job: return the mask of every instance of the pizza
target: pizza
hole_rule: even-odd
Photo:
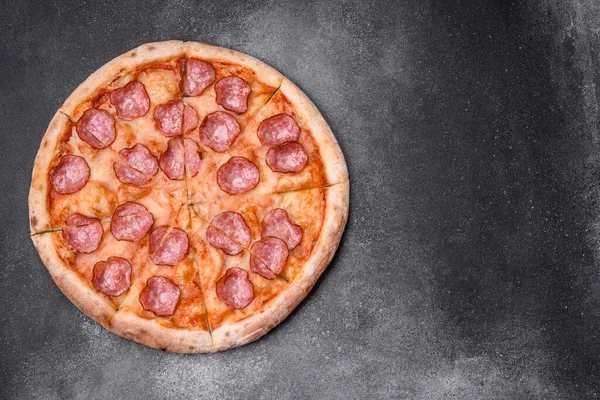
[[[336,252],[347,219],[349,203],[349,181],[344,157],[331,130],[315,106],[299,88],[274,69],[256,59],[234,51],[195,42],[168,41],[143,45],[110,61],[86,79],[66,100],[51,120],[34,163],[29,199],[31,237],[41,258],[58,287],[83,312],[109,330],[125,338],[166,351],[195,353],[225,350],[256,340],[285,319],[309,292]]]

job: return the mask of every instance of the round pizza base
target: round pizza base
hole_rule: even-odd
[[[250,56],[227,49],[194,42],[169,41],[142,45],[110,61],[94,73],[71,94],[53,118],[42,140],[34,165],[29,197],[30,227],[33,242],[42,260],[58,287],[80,310],[109,330],[123,337],[145,345],[166,351],[188,353],[213,352],[233,348],[248,343],[261,337],[287,317],[308,293],[331,260],[339,244],[347,220],[349,208],[349,184],[347,170],[343,155],[333,134],[317,108],[299,88],[271,67]],[[221,327],[212,333],[201,330],[165,327],[156,320],[144,318],[132,312],[119,310],[89,283],[61,259],[53,243],[53,236],[61,227],[51,227],[47,205],[49,201],[49,188],[48,175],[57,145],[61,139],[62,127],[71,119],[76,120],[83,111],[77,108],[100,90],[113,90],[127,82],[127,77],[150,63],[171,59],[177,57],[194,57],[204,59],[221,60],[251,68],[262,81],[280,84],[279,88],[293,105],[304,114],[319,148],[328,182],[334,182],[326,188],[325,214],[318,239],[303,267],[301,276],[257,314],[231,325]]]

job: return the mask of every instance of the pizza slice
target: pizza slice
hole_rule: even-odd
[[[177,72],[177,58],[166,60],[160,58],[153,63],[127,73],[117,70],[117,77],[93,91],[88,84],[84,84],[70,97],[56,114],[49,127],[41,150],[36,159],[30,200],[32,204],[31,233],[61,228],[69,216],[77,212],[103,219],[111,215],[117,204],[150,196],[162,199],[164,206],[176,210],[188,201],[185,180],[185,149],[194,147],[192,141],[183,139],[184,130],[194,128],[198,123],[196,114],[182,103],[179,87],[180,78]],[[108,71],[94,74],[92,81],[106,79]],[[183,117],[187,112],[187,125],[184,129]],[[190,163],[196,159],[191,155]],[[190,125],[195,117],[195,125]]]
[[[164,225],[175,226],[180,223],[178,214],[172,213],[160,203],[148,197],[136,202],[127,202],[117,206],[113,214],[102,220],[92,215],[73,213],[67,218],[64,226],[54,232],[42,233],[31,236],[37,249],[44,249],[41,253],[50,266],[53,278],[66,295],[84,312],[91,312],[106,324],[125,297],[130,283],[144,268],[147,262],[148,237],[153,228]],[[94,301],[88,301],[77,296],[81,293],[91,296]]]
[[[156,264],[153,260],[148,260],[141,272],[133,281],[129,293],[110,322],[111,329],[126,338],[163,350],[183,352],[204,352],[211,351],[212,345],[202,288],[192,251],[188,249],[186,257],[172,266]]]
[[[173,207],[177,207],[187,202],[187,193],[185,189],[185,170],[183,154],[183,134],[197,126],[198,118],[194,110],[184,105],[179,87],[181,77],[178,72],[177,63],[179,59],[176,52],[174,58],[160,59],[128,73],[123,72],[109,86],[95,92],[90,93],[88,98],[78,104],[71,97],[60,110],[76,122],[76,134],[94,148],[110,147],[117,155],[117,162],[113,169],[120,181],[127,185],[124,190],[130,192],[124,194],[132,198],[144,196],[153,191],[157,193],[168,192]],[[182,48],[178,56],[183,57]]]
[[[261,195],[330,186],[347,181],[347,171],[343,156],[329,128],[314,106],[299,89],[285,78],[280,87],[264,106],[248,121],[244,129],[224,152],[217,152],[203,148],[203,163],[197,176],[188,180],[188,195],[192,203],[201,203],[207,199],[222,199],[245,193]]]
[[[192,239],[199,278],[202,284],[207,313],[213,342],[213,351],[217,351],[238,346],[258,338],[278,323],[269,319],[273,316],[271,312],[273,306],[284,303],[284,297],[286,293],[299,293],[296,289],[290,287],[289,283],[281,278],[266,280],[252,273],[249,266],[250,254],[245,248],[235,255],[225,253],[221,250],[213,247],[207,243],[205,232],[195,232]]]
[[[245,157],[256,165],[260,172],[260,183],[256,186],[255,191],[263,194],[285,192],[303,189],[323,187],[347,181],[347,172],[345,162],[336,140],[328,126],[316,108],[303,92],[288,79],[284,79],[279,89],[248,123],[244,131],[230,149],[231,156]]]
[[[318,188],[268,195],[239,197],[222,203],[198,204],[192,206],[192,231],[190,235],[195,252],[214,343],[216,350],[240,345],[260,336],[277,324],[290,310],[285,307],[291,301],[301,299],[314,284],[333,255],[332,243],[339,239],[344,226],[343,205],[348,195],[348,183],[340,183],[327,188]]]
[[[203,182],[206,177],[210,178],[224,161],[224,154],[260,108],[266,103],[277,90],[283,80],[283,76],[273,69],[261,62],[250,57],[240,57],[239,53],[198,43],[188,43],[187,58],[179,63],[184,78],[181,85],[184,96],[184,101],[198,113],[201,122],[198,129],[189,132],[189,138],[197,142],[202,156],[202,162],[199,170],[188,171],[188,197],[192,203],[210,197]]]
[[[73,135],[74,125],[64,113],[57,112],[50,124],[42,144],[48,151],[39,152],[36,158],[29,200],[30,204],[30,229],[32,234],[54,229],[58,229],[65,225],[65,220],[72,214],[79,213],[100,219],[109,218],[119,201],[118,194],[120,184],[112,169],[106,167],[113,165],[117,160],[117,154],[109,149],[93,149],[81,140],[77,135]]]
[[[183,77],[181,86],[186,104],[193,106],[198,112],[203,125],[211,124],[211,113],[215,119],[224,118],[243,127],[251,116],[264,105],[281,84],[283,77],[280,73],[256,59],[248,56],[240,57],[239,53],[227,49],[215,47],[199,43],[189,42],[186,49],[186,59],[179,62],[180,73]],[[222,143],[209,136],[201,138],[203,143],[218,150]]]

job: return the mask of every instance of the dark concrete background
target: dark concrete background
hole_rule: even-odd
[[[501,2],[417,0],[393,2],[156,2],[145,5],[130,0],[111,3],[4,2],[0,16],[0,210],[0,398],[260,398],[581,398],[599,397],[600,255],[598,106],[600,7],[591,0]],[[52,283],[28,237],[27,197],[33,160],[47,125],[56,109],[79,83],[108,60],[140,44],[167,39],[198,40],[252,54],[277,68],[304,89],[325,115],[346,154],[352,183],[351,212],[346,234],[336,258],[308,298],[283,324],[257,343],[215,355],[172,355],[140,346],[109,333],[79,312]]]

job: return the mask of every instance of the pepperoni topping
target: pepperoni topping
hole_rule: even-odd
[[[80,139],[89,144],[92,148],[101,149],[106,147],[113,143],[116,137],[115,121],[113,116],[108,111],[92,108],[85,111],[77,123],[76,130]]]
[[[216,71],[210,63],[198,59],[190,58],[190,59],[181,59],[178,64],[182,78],[180,85],[180,87],[184,95],[189,96],[198,96],[216,80]]]
[[[251,270],[256,273],[267,279],[274,279],[281,271],[289,254],[288,249],[284,241],[274,237],[264,237],[253,245],[251,249],[250,264]]]
[[[227,193],[232,195],[242,193],[253,189],[259,183],[260,177],[259,169],[252,162],[245,158],[241,157],[233,157],[220,167],[217,173],[217,182],[220,188]]]
[[[130,264],[127,260],[120,257],[111,256],[105,261],[101,261],[95,264],[93,270],[93,277],[92,281],[94,285],[98,290],[107,295],[113,297],[123,294],[131,286],[131,276],[132,268]]]
[[[172,180],[181,180],[185,178],[185,171],[183,162],[184,158],[184,147],[181,139],[177,138],[169,140],[167,150],[160,155],[159,162],[160,169]]]
[[[303,234],[302,228],[298,225],[292,223],[290,220],[287,212],[281,208],[277,208],[267,213],[263,219],[261,235],[263,237],[270,236],[278,238],[284,241],[290,250],[296,247],[301,241]]]
[[[226,110],[241,114],[247,111],[248,106],[247,104],[251,89],[250,85],[244,80],[235,76],[230,76],[221,79],[215,84],[216,102],[226,109]]]
[[[185,138],[184,141],[185,153],[186,171],[188,176],[191,177],[195,176],[199,172],[202,158],[199,146],[197,142],[189,138]]]
[[[185,104],[183,115],[183,133],[185,134],[197,127],[199,122],[198,115],[195,109],[191,106]]]
[[[137,81],[131,81],[123,87],[113,91],[110,96],[111,103],[113,103],[117,109],[118,117],[124,120],[131,120],[143,116],[148,112],[150,105],[150,100],[143,84]]]
[[[257,134],[262,144],[266,146],[275,146],[290,141],[297,141],[300,133],[300,129],[296,122],[289,114],[281,113],[266,119],[261,122],[257,130]]]
[[[308,156],[306,151],[302,145],[296,142],[287,142],[278,146],[270,148],[267,153],[266,160],[267,165],[275,172],[290,173],[295,173],[301,171],[306,165],[308,160]]]
[[[154,112],[154,119],[162,133],[168,137],[179,136],[188,132],[195,128],[198,124],[198,117],[197,113],[193,107],[184,104],[183,100],[174,100],[167,103],[157,106]]]
[[[102,225],[98,219],[87,217],[81,214],[73,214],[65,220],[67,226],[63,227],[62,231],[62,235],[65,241],[76,251],[82,253],[90,253],[98,249],[103,235],[103,230]]]
[[[220,278],[216,285],[217,296],[229,307],[239,309],[246,307],[251,303],[254,297],[254,288],[248,277],[248,273],[242,269],[234,267],[227,270],[224,276]]]
[[[183,260],[188,250],[189,243],[187,234],[182,230],[178,228],[174,228],[164,225],[155,229],[150,235],[149,252],[150,258],[155,264],[162,265],[167,265],[174,266]]]
[[[233,116],[225,112],[217,111],[206,116],[200,127],[200,138],[203,144],[209,147],[216,152],[223,152],[229,149],[241,131],[240,125]]]
[[[147,184],[158,171],[158,163],[156,157],[154,157],[148,148],[139,143],[131,148],[122,149],[119,154],[122,161],[115,162],[113,166],[116,176],[122,183],[140,186]]]
[[[234,212],[227,211],[217,215],[213,219],[207,231],[207,238],[209,243],[214,247],[221,250],[229,255],[236,255],[240,253],[242,249],[250,244],[251,238],[251,232],[242,215]]]
[[[111,232],[116,239],[128,241],[137,241],[141,239],[147,234],[154,222],[154,216],[143,205],[133,202],[127,202],[117,207],[114,212],[111,221]]]
[[[197,142],[188,138],[183,139],[179,138],[174,138],[169,141],[167,150],[159,157],[159,165],[162,171],[172,180],[181,180],[185,178],[187,167],[187,172],[188,176],[193,177],[199,172],[202,158],[199,146]],[[186,164],[184,168],[184,159]]]
[[[78,191],[85,186],[88,181],[90,174],[90,169],[85,159],[79,156],[71,155],[67,155],[62,158],[57,166],[51,169],[49,173],[49,179],[51,184],[56,191],[61,194],[70,194]]]
[[[174,313],[178,304],[181,292],[180,288],[167,278],[160,276],[154,276],[147,280],[146,285],[140,294],[139,299],[142,306],[146,311],[150,311],[159,316],[168,316]]]

